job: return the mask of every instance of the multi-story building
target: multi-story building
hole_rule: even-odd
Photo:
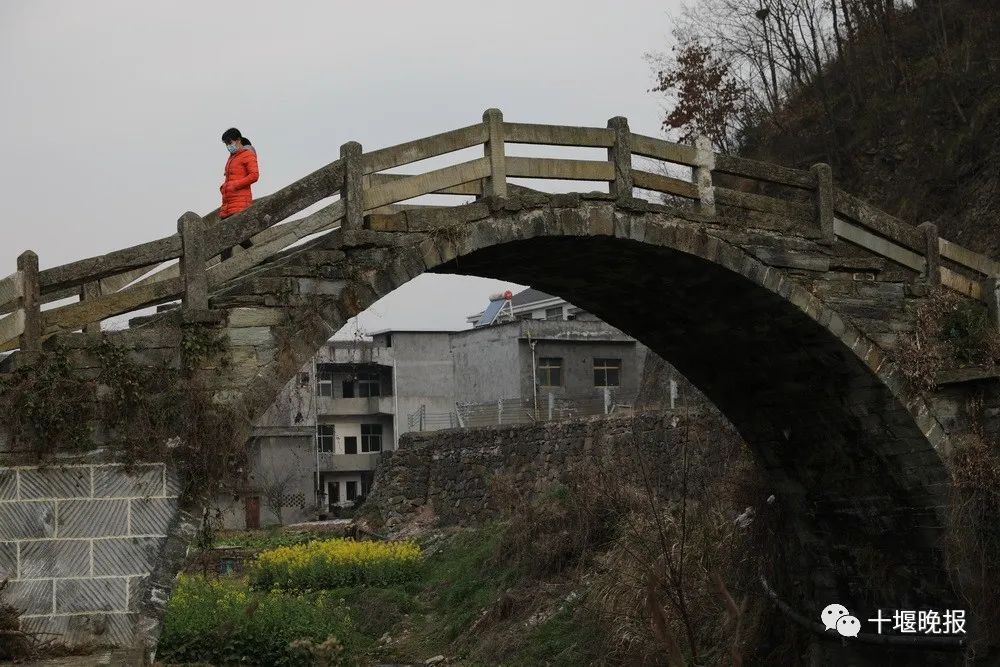
[[[468,320],[483,324],[461,332],[394,330],[372,333],[370,340],[330,340],[287,386],[255,427],[251,449],[253,455],[246,489],[242,496],[222,503],[227,526],[238,527],[306,520],[350,504],[367,494],[381,453],[395,449],[402,432],[547,418],[563,414],[600,414],[611,406],[631,403],[638,389],[646,349],[633,339],[557,297],[530,289],[513,296],[498,318],[487,308],[488,323],[481,312]]]

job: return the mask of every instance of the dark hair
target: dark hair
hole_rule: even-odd
[[[223,133],[222,137],[222,141],[228,143],[232,141],[241,139],[242,137],[241,132],[236,128],[229,128]]]
[[[240,139],[241,143],[245,146],[250,146],[252,145],[250,141],[247,137],[241,137]]]

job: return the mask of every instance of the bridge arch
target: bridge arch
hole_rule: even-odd
[[[527,206],[516,211],[496,209],[476,220],[415,235],[365,230],[333,232],[322,247],[345,249],[342,290],[319,308],[317,319],[252,383],[246,394],[263,404],[348,319],[423,272],[466,274],[526,283],[569,300],[629,334],[675,365],[721,409],[754,451],[797,538],[804,569],[815,575],[802,586],[803,601],[843,600],[876,587],[858,561],[862,553],[878,552],[885,561],[879,588],[907,597],[883,601],[883,606],[927,603],[950,598],[939,551],[948,476],[942,457],[948,446],[944,431],[883,350],[812,291],[808,280],[760,261],[719,229],[696,223],[682,213],[621,208],[609,201],[582,201],[573,206]],[[449,215],[462,221],[478,203],[456,208]]]

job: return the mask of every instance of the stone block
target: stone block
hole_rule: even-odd
[[[55,504],[50,501],[27,501],[23,502],[9,501],[0,503],[0,539],[44,538],[53,536],[55,532]]]
[[[116,465],[99,466],[94,468],[94,497],[130,498],[137,497],[160,496],[164,495],[164,464],[150,464],[127,467]]]
[[[339,296],[347,283],[343,280],[331,280],[327,279],[319,280],[311,278],[298,278],[299,294],[314,294],[330,296]]]
[[[91,496],[91,467],[86,466],[26,468],[20,470],[20,498],[25,499],[64,498],[79,498]]]
[[[0,468],[0,500],[14,500],[17,496],[17,474],[15,470],[11,468]]]
[[[55,601],[57,613],[67,613],[113,611],[125,611],[127,603],[126,578],[119,578],[102,578],[68,579],[56,580]]]
[[[0,581],[7,579],[12,579],[17,577],[17,544],[14,542],[0,542]]]
[[[130,535],[165,535],[171,520],[177,509],[177,499],[155,499],[135,500],[131,501]]]
[[[94,575],[100,576],[111,575],[144,575],[150,572],[165,538],[145,537],[136,537],[132,538],[118,538],[94,540],[93,544],[94,552]]]
[[[22,542],[20,546],[20,568],[19,577],[27,579],[36,579],[58,577],[81,577],[90,575],[90,563],[91,557],[89,540],[65,540],[53,539]]]
[[[230,343],[234,346],[261,346],[274,344],[270,327],[244,327],[240,328],[229,329],[228,332]]]
[[[128,501],[121,499],[97,499],[93,500],[71,500],[61,501],[58,506],[58,537],[101,537],[127,534],[128,522]]]
[[[238,307],[233,309],[229,313],[229,327],[233,328],[256,327],[268,327],[282,324],[285,319],[285,315],[284,311],[278,309]]]
[[[175,497],[179,496],[182,489],[182,482],[178,471],[172,465],[166,469],[165,478],[165,496],[170,497]]]
[[[8,582],[7,586],[4,591],[5,602],[27,615],[36,614],[47,614],[53,612],[53,580],[13,580]]]

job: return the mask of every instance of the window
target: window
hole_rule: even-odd
[[[615,387],[620,386],[621,359],[598,358],[594,358],[593,362],[594,376],[594,387]]]
[[[355,481],[347,481],[346,484],[346,501],[352,501],[356,499],[358,495],[358,483]]]
[[[342,398],[353,398],[355,394],[354,391],[354,381],[351,379],[345,379],[342,383]]]
[[[549,387],[555,387],[562,386],[562,358],[551,358],[541,357],[538,364],[537,371],[538,382],[540,386]]]
[[[392,348],[392,335],[391,333],[387,333],[385,337],[386,342],[385,346],[388,348]]]
[[[563,309],[560,305],[560,307],[556,307],[550,308],[545,309],[545,320],[563,320]]]
[[[357,384],[357,393],[359,397],[379,397],[381,394],[381,387],[379,378],[377,373],[372,372],[358,373]]]
[[[320,452],[333,453],[335,449],[335,425],[319,425],[317,428],[317,445]]]
[[[344,454],[357,454],[357,436],[344,436]]]
[[[333,366],[330,364],[317,364],[317,394],[320,396],[333,397],[334,394],[333,389]]]
[[[382,424],[361,424],[361,453],[367,453],[380,452],[382,448]]]

